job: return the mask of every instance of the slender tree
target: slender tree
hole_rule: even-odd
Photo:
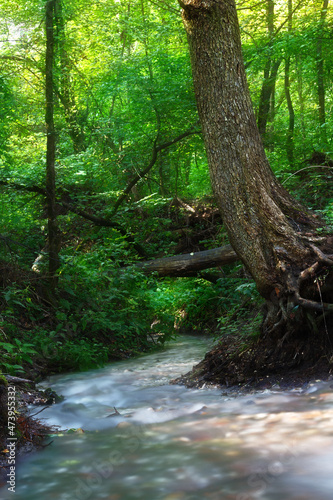
[[[326,120],[325,99],[325,89],[324,66],[324,57],[323,50],[322,35],[326,20],[328,6],[329,0],[323,0],[323,2],[320,14],[319,31],[317,42],[317,52],[316,56],[317,70],[317,82],[318,104],[319,119],[320,131],[320,136],[323,143],[327,144]]]
[[[319,317],[333,311],[333,303],[324,303],[326,294],[316,295],[318,280],[326,281],[327,291],[332,280],[333,242],[331,237],[318,238],[316,231],[317,219],[289,195],[276,179],[267,160],[255,120],[243,63],[235,0],[180,0],[184,25],[188,35],[195,92],[203,133],[214,193],[232,246],[253,277],[260,293],[266,300],[266,310],[262,328],[262,342],[281,347],[287,336],[305,339],[309,334],[307,345],[311,345],[318,327]],[[289,349],[291,358],[298,361],[303,355],[299,342],[295,342],[294,347]],[[332,289],[326,297],[329,302],[333,302]]]
[[[55,1],[55,8],[54,17],[56,28],[55,32],[57,49],[59,61],[59,66],[58,85],[54,85],[54,90],[63,105],[65,118],[68,128],[69,134],[73,144],[74,152],[79,153],[85,150],[85,136],[80,121],[80,114],[77,105],[73,86],[72,65],[66,46],[66,26],[63,9],[63,2],[60,0]]]
[[[289,121],[286,142],[286,150],[289,163],[292,168],[294,165],[294,136],[295,114],[290,91],[290,64],[291,58],[288,53],[285,60],[285,79],[284,83],[285,93],[288,109],[289,117]],[[288,0],[288,34],[291,34],[292,30],[292,14],[292,0]]]
[[[266,142],[267,127],[269,116],[273,121],[274,115],[274,103],[276,80],[281,62],[281,58],[275,60],[269,55],[266,61],[264,69],[264,77],[261,90],[258,109],[258,120],[257,120],[259,131],[264,142]],[[267,34],[268,38],[268,47],[272,47],[275,28],[274,24],[275,10],[275,4],[274,0],[267,0],[266,5]]]
[[[46,107],[45,118],[47,138],[46,165],[46,194],[48,222],[48,240],[49,262],[49,274],[53,288],[56,284],[57,279],[55,274],[60,265],[59,256],[59,232],[57,224],[56,207],[55,161],[56,143],[56,134],[54,122],[54,85],[53,80],[54,48],[55,43],[54,34],[54,21],[55,7],[57,0],[48,0],[45,7],[46,19],[46,46],[45,69],[45,87]]]

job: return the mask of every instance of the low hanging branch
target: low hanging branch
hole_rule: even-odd
[[[126,241],[131,244],[140,256],[144,258],[146,257],[146,253],[142,246],[135,241],[133,236],[129,235],[127,231],[118,223],[112,220],[111,220],[93,215],[75,206],[74,204],[65,202],[61,200],[57,200],[57,203],[65,208],[69,211],[76,214],[85,219],[91,221],[95,225],[103,227],[110,227],[115,229],[120,232],[121,235],[124,236]],[[20,191],[32,192],[46,197],[46,190],[36,185],[28,186],[6,180],[2,179],[4,180],[0,180],[0,185],[7,186],[10,188]]]
[[[174,139],[157,146],[157,137],[154,142],[153,147],[152,158],[149,164],[135,176],[133,178],[116,201],[114,205],[112,216],[116,214],[120,206],[124,201],[127,197],[133,187],[150,171],[155,164],[157,160],[159,152],[175,144],[188,136],[196,134],[201,133],[201,130],[194,130],[193,127],[197,126],[197,122],[192,128],[182,134],[181,134]]]
[[[100,217],[95,216],[84,211],[80,209],[69,203],[61,202],[61,205],[68,209],[70,211],[77,214],[83,218],[92,222],[97,226],[106,227],[110,227],[116,229],[124,237],[127,242],[131,244],[138,254],[142,257],[146,257],[146,253],[144,249],[140,244],[136,242],[133,236],[128,234],[128,232],[119,224],[117,222]]]
[[[20,191],[24,191],[36,193],[41,195],[46,196],[46,190],[36,185],[28,186],[13,182],[6,179],[1,179],[0,182],[0,186],[8,186],[9,188],[13,188],[16,190]]]

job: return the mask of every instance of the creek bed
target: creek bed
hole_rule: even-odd
[[[57,426],[64,431],[53,437],[53,443],[42,451],[32,455],[18,466],[15,499],[20,500],[90,500],[104,499],[113,500],[233,500],[331,500],[333,489],[333,382],[315,382],[304,387],[286,391],[270,389],[246,395],[229,394],[217,388],[190,389],[177,385],[169,385],[169,381],[186,372],[202,358],[211,343],[206,339],[186,336],[170,344],[164,351],[109,365],[105,368],[87,372],[54,376],[43,383],[65,397],[64,401],[47,409],[41,414],[48,424]],[[6,500],[14,496],[5,486],[0,492],[0,496]]]

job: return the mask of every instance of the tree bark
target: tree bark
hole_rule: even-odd
[[[159,277],[163,277],[167,276],[172,277],[184,277],[195,276],[199,271],[229,264],[236,262],[239,258],[230,245],[226,245],[226,246],[204,251],[151,260],[138,263],[137,266],[143,270],[147,274],[155,272]]]
[[[278,182],[273,174],[265,154],[253,111],[242,58],[240,36],[236,8],[234,0],[180,0],[184,25],[188,35],[195,92],[203,133],[213,189],[232,246],[255,280],[259,292],[267,301],[267,313],[263,327],[266,333],[290,327],[291,311],[297,304],[303,309],[316,307],[311,301],[300,296],[305,284],[314,283],[310,270],[314,264],[316,272],[333,264],[332,258],[327,256],[314,244],[318,242],[314,229],[318,223],[314,216],[292,198]]]

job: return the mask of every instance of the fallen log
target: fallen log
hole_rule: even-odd
[[[137,264],[144,272],[145,274],[149,274],[155,272],[161,277],[184,277],[195,276],[198,271],[221,266],[233,263],[240,260],[230,244],[225,246],[214,249],[162,258],[141,262]]]

